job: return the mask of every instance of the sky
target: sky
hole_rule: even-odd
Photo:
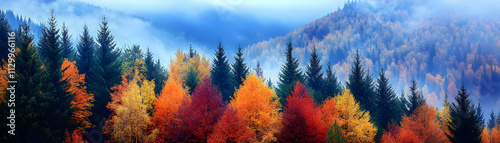
[[[316,0],[312,2],[308,0],[214,0],[210,1],[202,0],[129,0],[125,1],[119,0],[20,0],[16,1],[0,0],[0,10],[11,10],[17,15],[30,18],[37,23],[45,23],[50,14],[52,8],[61,27],[63,21],[68,27],[74,43],[78,42],[84,24],[87,24],[93,37],[95,37],[101,21],[104,16],[108,19],[109,26],[117,44],[120,48],[139,44],[145,51],[147,47],[154,53],[155,57],[160,59],[163,65],[167,67],[176,50],[180,48],[186,51],[192,44],[194,49],[211,58],[219,42],[222,42],[228,53],[234,53],[239,46],[244,47],[273,37],[282,36],[295,29],[336,10],[343,5],[344,0]]]

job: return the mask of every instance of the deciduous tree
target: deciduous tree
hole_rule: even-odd
[[[319,109],[310,95],[306,87],[299,82],[297,82],[290,96],[287,97],[287,103],[282,118],[282,128],[279,136],[278,141],[283,142],[324,142],[326,137],[327,127],[320,117]]]
[[[235,93],[235,97],[231,101],[230,106],[236,108],[238,111],[238,117],[245,122],[249,124],[250,128],[256,133],[256,142],[268,142],[277,141],[275,134],[277,134],[281,127],[281,116],[280,112],[281,106],[279,102],[279,98],[277,96],[262,80],[252,73],[245,78],[245,80],[238,90]]]
[[[214,127],[214,130],[210,136],[209,135],[208,142],[211,143],[229,142],[234,143],[244,143],[255,142],[256,136],[255,132],[249,127],[248,123],[245,122],[239,118],[238,118],[237,114],[237,110],[235,108],[229,107],[224,113],[224,114]]]
[[[345,133],[345,137],[348,142],[374,142],[374,136],[376,135],[377,129],[375,125],[370,122],[370,116],[368,111],[361,110],[358,102],[354,98],[349,89],[344,89],[341,94],[335,97],[336,108],[337,108],[341,122],[343,122],[342,129]]]

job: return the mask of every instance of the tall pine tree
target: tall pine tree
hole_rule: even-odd
[[[80,35],[80,40],[77,45],[77,50],[78,52],[76,58],[76,64],[79,70],[80,74],[86,74],[87,76],[93,62],[91,61],[94,59],[95,47],[95,43],[93,37],[90,36],[87,25],[84,25],[82,35]],[[86,78],[85,81],[88,82],[88,78]]]
[[[277,90],[277,94],[280,99],[281,104],[285,106],[287,96],[290,94],[297,81],[301,81],[302,83],[302,71],[298,68],[299,64],[299,61],[295,58],[293,57],[292,53],[293,49],[291,41],[290,40],[287,44],[287,50],[285,54],[286,59],[285,63],[281,68],[281,70],[279,74],[279,78]]]
[[[456,103],[452,103],[450,107],[450,112],[452,123],[452,125],[448,127],[451,134],[446,134],[450,141],[457,143],[477,143],[481,142],[481,134],[483,127],[481,124],[481,119],[476,112],[477,108],[472,102],[469,98],[470,95],[465,88],[463,84],[462,85],[458,92],[458,95],[455,97]]]
[[[69,35],[68,30],[68,29],[65,24],[64,22],[62,26],[61,37],[61,47],[62,57],[64,58],[68,58],[70,62],[74,60],[75,52],[75,51],[72,46],[73,44],[71,40],[71,35]]]
[[[44,119],[51,121],[47,125],[53,127],[51,135],[53,135],[55,139],[53,140],[61,141],[64,136],[65,129],[71,130],[67,123],[69,120],[73,111],[70,107],[73,96],[71,95],[67,95],[65,91],[64,86],[67,82],[65,80],[61,80],[62,76],[61,66],[63,61],[61,45],[59,31],[56,27],[57,27],[57,23],[53,10],[47,24],[48,27],[44,27],[38,44],[44,65],[47,71],[46,82],[47,89],[47,93],[54,97],[53,101],[49,102],[50,107],[49,109],[54,115]]]
[[[231,97],[232,97],[234,92],[233,82],[233,76],[231,72],[231,68],[226,57],[224,49],[221,42],[220,41],[216,51],[215,56],[212,62],[212,68],[211,72],[212,84],[218,87],[222,94],[223,100],[225,101],[229,101]]]
[[[406,114],[408,115],[412,114],[414,110],[426,102],[423,96],[422,91],[419,91],[417,85],[417,83],[415,79],[412,79],[411,81],[410,90],[410,94],[408,98],[409,99],[405,99],[406,101],[406,107],[407,111]]]
[[[306,83],[308,87],[311,91],[313,98],[317,103],[321,103],[323,96],[321,93],[321,89],[323,88],[323,74],[321,71],[323,66],[319,63],[321,62],[316,52],[316,49],[314,45],[309,61],[309,63],[310,64],[306,65]]]
[[[152,52],[148,48],[146,52],[146,54],[144,58],[145,64],[146,70],[147,68],[146,79],[149,80],[155,80],[155,90],[154,88],[155,94],[159,94],[161,90],[163,87],[164,79],[165,81],[166,77],[160,64],[158,59],[158,63],[155,63]]]
[[[350,89],[352,93],[356,100],[360,102],[360,106],[363,110],[365,109],[371,112],[372,110],[373,101],[374,103],[373,96],[373,83],[371,77],[366,72],[364,68],[361,64],[361,58],[357,48],[356,50],[354,62],[351,68],[351,70],[348,76],[349,81],[347,82],[346,83],[346,87]]]
[[[4,141],[9,142],[61,142],[65,134],[57,134],[57,131],[52,130],[52,129],[61,127],[55,126],[56,127],[51,126],[53,121],[51,116],[55,116],[52,106],[56,99],[53,95],[46,91],[48,87],[46,82],[48,74],[44,67],[44,65],[33,42],[33,35],[30,30],[30,27],[25,23],[19,26],[19,30],[16,34],[16,38],[18,50],[16,57],[16,77],[17,82],[16,87],[16,110],[15,115],[16,117],[15,136],[10,136]]]
[[[121,74],[121,62],[119,59],[120,54],[120,50],[116,48],[116,45],[114,41],[114,38],[111,34],[106,18],[103,18],[97,38],[97,47],[94,60],[90,70],[92,71],[89,76],[88,89],[89,93],[93,93],[95,96],[95,103],[92,109],[93,115],[92,119],[94,124],[98,124],[103,118],[107,118],[110,114],[110,110],[106,108],[106,106],[110,100],[110,88],[116,84],[120,84]]]
[[[243,53],[242,54],[242,49],[243,48],[239,47],[235,57],[234,56],[235,61],[232,65],[232,72],[234,75],[235,87],[238,88],[242,84],[244,79],[249,73],[249,72],[248,68],[244,62]]]
[[[189,70],[186,77],[185,84],[189,89],[189,94],[193,94],[191,93],[194,92],[195,87],[197,86],[198,80],[197,74],[194,70],[193,66],[191,66],[190,65]]]
[[[495,126],[495,122],[496,118],[494,113],[492,109],[492,112],[490,114],[490,118],[488,122],[488,125],[487,125],[489,129],[491,129]]]
[[[326,76],[324,80],[323,95],[323,99],[321,100],[326,100],[327,98],[336,96],[342,90],[342,86],[340,82],[337,78],[334,72],[333,73],[332,67],[330,62],[328,62],[326,72]]]
[[[385,76],[385,73],[383,69],[382,69],[377,80],[377,84],[375,92],[376,97],[375,104],[378,106],[376,115],[377,113],[376,119],[377,117],[380,130],[382,129],[387,130],[388,125],[393,121],[397,122],[400,120],[401,114],[402,113],[399,107],[400,107],[397,96],[389,82],[389,78]]]
[[[0,40],[0,61],[3,59],[7,61],[7,59],[6,59],[9,52],[8,49],[9,49],[8,40],[7,40],[9,36],[8,32],[12,31],[11,30],[11,28],[8,22],[8,21],[5,16],[6,16],[4,11],[2,10],[0,10],[0,38],[3,40]]]

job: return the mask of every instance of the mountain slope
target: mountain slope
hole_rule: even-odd
[[[399,95],[403,88],[408,91],[407,86],[411,78],[416,78],[420,88],[429,102],[437,107],[441,107],[444,100],[444,95],[447,90],[451,100],[457,93],[457,88],[463,83],[471,92],[476,103],[481,102],[485,111],[496,110],[500,105],[499,95],[500,79],[500,65],[498,60],[500,56],[500,17],[486,12],[472,13],[465,9],[455,10],[451,7],[441,5],[437,2],[423,0],[419,1],[407,1],[381,0],[379,1],[355,2],[348,2],[340,9],[293,31],[284,36],[272,38],[252,45],[245,48],[245,54],[250,61],[250,65],[254,66],[259,59],[266,59],[266,61],[260,61],[266,77],[271,77],[273,83],[277,81],[279,70],[284,61],[285,43],[291,40],[294,46],[294,56],[299,59],[302,67],[306,66],[312,47],[316,47],[324,65],[330,60],[339,78],[345,83],[352,61],[352,53],[357,46],[362,54],[364,65],[369,71],[372,76],[376,76],[383,67]]]

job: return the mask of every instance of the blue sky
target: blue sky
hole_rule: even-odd
[[[297,28],[336,10],[343,5],[344,0],[276,0],[272,1],[264,0],[215,0],[211,1],[201,0],[136,0],[132,1],[110,0],[23,0],[13,1],[1,0],[0,10],[13,10],[15,14],[31,18],[34,22],[45,23],[52,9],[54,9],[59,26],[64,22],[69,28],[69,33],[73,35],[73,40],[76,44],[84,24],[88,24],[91,34],[95,37],[101,20],[103,16],[107,17],[116,42],[119,47],[130,46],[134,44],[140,44],[144,49],[149,47],[166,67],[177,49],[181,48],[185,50],[191,45],[201,53],[211,57],[219,41],[221,41],[229,54],[234,53],[239,44],[243,47],[278,36],[282,36]]]

